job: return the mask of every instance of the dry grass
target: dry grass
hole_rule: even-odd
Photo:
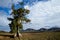
[[[24,36],[20,39],[25,40],[60,40],[60,32],[41,32],[37,33],[22,33],[22,36]],[[14,39],[18,40],[18,38],[13,38],[2,36],[0,36],[0,40],[16,40]]]
[[[43,32],[39,33],[22,33],[23,35],[24,40],[25,39],[32,40],[60,40],[60,32]]]

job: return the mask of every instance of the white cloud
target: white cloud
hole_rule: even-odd
[[[4,11],[0,11],[0,30],[9,31],[10,30],[8,25],[9,23],[8,19],[7,21],[7,17],[8,17]]]
[[[53,26],[57,25],[60,26],[59,23],[60,25],[60,17],[59,19],[60,15],[60,0],[50,0],[52,1],[41,2],[43,1],[36,3],[34,3],[34,5],[29,7],[27,6],[24,7],[30,9],[30,14],[28,15],[31,20],[31,23],[33,24],[26,24],[24,28],[24,29],[29,28],[39,29],[40,28],[46,26]],[[7,16],[7,15],[1,13],[6,13],[2,11],[0,13],[1,14],[0,17],[0,22],[1,20],[0,25],[3,26],[7,26],[9,22],[8,23]],[[7,0],[3,1],[5,0],[0,0],[0,6],[6,7],[10,7],[11,5],[11,0]],[[20,0],[13,0],[13,3],[17,3],[18,1],[22,1]],[[44,28],[48,28],[50,27],[46,27]],[[6,4],[6,5],[5,6],[5,4]],[[11,11],[10,10],[10,12],[11,12]]]
[[[29,9],[29,6],[27,5],[24,6],[25,9]]]
[[[60,17],[59,19],[60,15],[60,0],[50,0],[52,1],[40,2],[39,2],[34,5],[30,7],[30,14],[28,15],[31,20],[31,23],[33,24],[29,24],[29,27],[28,26],[24,29],[28,28],[30,28],[38,29],[45,26],[51,26],[51,27],[56,25],[60,26],[59,23],[60,25]],[[47,28],[51,28],[49,27],[44,27]],[[32,26],[31,27],[31,25],[32,25]]]
[[[23,1],[21,0],[0,0],[0,6],[3,7],[11,8],[11,5],[12,3],[17,4],[17,3]]]
[[[11,5],[11,0],[0,0],[0,6],[3,7],[10,7]]]
[[[13,3],[17,4],[18,2],[22,2],[24,0],[13,0]]]
[[[4,11],[0,11],[0,26],[7,26],[9,22],[8,23],[7,17],[8,17]]]

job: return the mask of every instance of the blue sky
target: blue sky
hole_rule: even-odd
[[[31,22],[26,24],[22,24],[24,25],[24,29],[28,28],[32,28],[38,30],[36,29],[45,28],[51,28],[53,26],[59,26],[60,28],[60,0],[24,0],[25,6],[24,4],[24,8],[29,9],[30,10],[30,14],[27,15],[28,18],[31,19]],[[11,4],[14,3],[16,5],[18,5],[18,2],[21,2],[23,0],[12,0],[14,1],[10,0],[0,0],[0,30],[10,31],[8,30],[10,30],[8,26],[9,22],[10,23],[7,19],[7,17],[12,17],[9,15],[11,12]],[[19,6],[16,6],[17,9]],[[45,27],[48,26],[50,27]]]

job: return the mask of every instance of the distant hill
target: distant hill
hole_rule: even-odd
[[[43,28],[38,29],[40,30],[36,30],[39,31],[47,31],[47,29]]]
[[[5,31],[0,31],[0,33],[8,33]]]
[[[43,28],[41,28],[37,30],[29,28],[25,30],[22,30],[22,32],[40,32],[51,31],[60,31],[60,28],[58,27],[53,27],[49,29]]]
[[[60,31],[60,28],[58,27],[53,27],[49,29],[47,30],[49,31]]]
[[[28,31],[26,30],[30,31],[34,31],[34,29],[29,28],[27,29],[25,30]]]
[[[25,30],[20,31],[23,32],[35,32],[36,30],[29,28]]]

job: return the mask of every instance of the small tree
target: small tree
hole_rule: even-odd
[[[26,23],[31,21],[26,17],[27,13],[28,15],[30,11],[28,9],[20,8],[16,10],[14,7],[14,4],[12,4],[12,11],[11,16],[12,14],[13,18],[9,18],[7,19],[11,21],[11,23],[9,24],[11,31],[9,32],[16,34],[13,36],[18,36],[16,37],[20,36],[19,33],[20,33],[19,29],[23,29],[23,24],[22,26],[23,22],[27,22]],[[24,5],[22,1],[20,4],[20,5]]]

